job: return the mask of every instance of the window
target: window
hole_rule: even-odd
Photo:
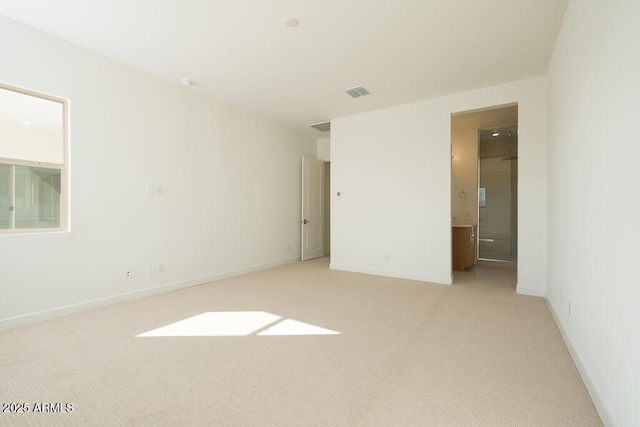
[[[67,198],[66,183],[66,101],[48,96],[0,85],[0,234],[42,231],[57,231],[66,230],[67,226],[66,202]]]

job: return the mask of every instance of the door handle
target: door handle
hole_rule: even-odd
[[[303,224],[307,224],[309,221],[306,219],[305,218],[302,222]]]

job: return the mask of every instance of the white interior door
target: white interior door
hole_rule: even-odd
[[[301,260],[307,260],[324,256],[324,229],[323,206],[322,200],[324,180],[324,162],[319,160],[303,156],[302,161],[302,237]]]

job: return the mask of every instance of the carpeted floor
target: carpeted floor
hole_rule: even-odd
[[[456,273],[453,287],[328,270],[327,258],[280,267],[0,332],[0,400],[4,403],[29,403],[29,413],[0,413],[0,425],[98,425],[333,426],[598,426],[602,424],[543,299],[516,295],[514,270],[476,265],[469,273]],[[179,336],[144,336],[136,336],[187,319]],[[195,317],[224,324],[193,325]],[[246,313],[253,316],[244,329],[238,325]]]

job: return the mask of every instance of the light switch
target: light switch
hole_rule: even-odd
[[[151,184],[147,185],[147,194],[150,195],[163,195],[163,186],[161,185],[156,185]]]

